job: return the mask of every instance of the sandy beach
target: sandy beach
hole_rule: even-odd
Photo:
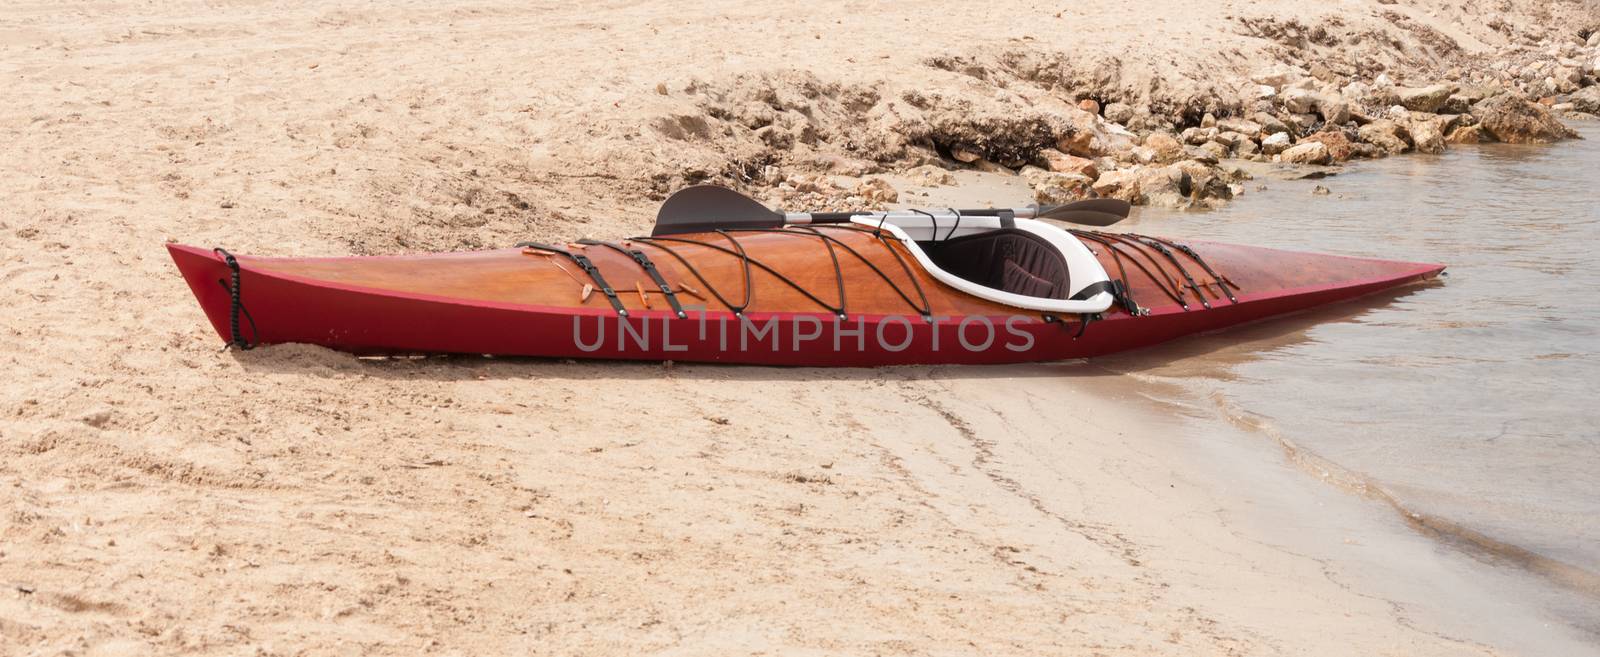
[[[1004,158],[1011,141],[965,142],[977,129],[1014,137],[1029,128],[997,120],[1011,107],[1068,108],[1087,96],[1155,109],[1148,122],[1230,109],[1206,105],[1268,67],[1317,63],[1417,87],[1487,69],[1510,43],[1536,43],[1600,21],[1592,6],[1515,0],[1492,12],[1470,3],[1354,0],[1335,7],[1286,2],[1006,3],[597,5],[408,2],[355,6],[317,0],[284,7],[253,3],[11,4],[0,10],[0,154],[0,364],[0,655],[665,654],[1457,655],[1566,654],[1592,647],[1492,591],[1504,584],[1413,532],[1383,504],[1320,482],[1274,444],[1193,435],[1174,399],[1117,369],[1079,362],[1010,367],[816,370],[437,357],[374,361],[302,345],[225,352],[162,247],[170,239],[265,255],[342,255],[466,249],[643,232],[663,194],[691,182],[722,182],[775,201],[858,202],[853,182],[873,175],[896,181],[904,202],[949,192],[926,168],[971,171],[951,149],[982,148],[980,164]],[[791,180],[839,175],[839,189],[806,197]]]

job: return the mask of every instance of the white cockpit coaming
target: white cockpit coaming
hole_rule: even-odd
[[[970,295],[998,303],[1023,309],[1052,313],[1075,314],[1095,314],[1106,310],[1114,303],[1110,292],[1101,291],[1082,299],[1072,299],[1087,287],[1110,280],[1108,275],[1088,247],[1070,233],[1046,222],[1029,219],[1013,219],[1011,227],[1041,238],[1056,250],[1066,263],[1069,275],[1069,289],[1065,299],[1028,296],[990,287],[956,275],[939,266],[921,245],[925,242],[938,242],[1005,229],[1000,218],[993,216],[963,216],[959,222],[922,215],[906,216],[897,213],[889,215],[863,215],[851,219],[856,224],[882,230],[901,241],[926,271],[938,281]]]

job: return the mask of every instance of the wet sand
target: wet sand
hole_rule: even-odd
[[[953,40],[982,45],[996,36],[1096,54],[1126,52],[1130,79],[1191,72],[1237,56],[1190,56],[1221,38],[1248,55],[1269,49],[1216,14],[1185,26],[1160,19],[1192,8],[1158,2],[1135,14],[1094,4],[1068,14],[1073,30],[1040,30],[1036,7],[952,4],[912,15],[845,5],[801,15],[724,2],[699,13],[625,5],[550,7],[391,5],[376,10],[313,2],[282,10],[247,4],[133,6],[17,5],[0,12],[0,71],[11,84],[0,122],[8,168],[0,169],[0,360],[7,373],[0,394],[0,654],[890,653],[895,654],[1571,654],[1583,648],[1535,616],[1417,537],[1382,507],[1307,480],[1272,448],[1179,424],[1125,377],[1092,365],[821,371],[448,358],[374,363],[299,345],[224,353],[161,247],[172,238],[265,254],[339,254],[463,248],[638,231],[649,223],[656,194],[692,170],[723,171],[730,153],[687,147],[660,130],[696,82],[797,67],[851,80],[885,78],[961,92],[959,79],[923,63]],[[1386,589],[1384,567],[1440,577]],[[1314,19],[1293,2],[1257,8]]]

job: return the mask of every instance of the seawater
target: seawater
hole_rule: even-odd
[[[1321,180],[1284,180],[1265,175],[1246,183],[1247,194],[1219,211],[1181,212],[1142,209],[1117,229],[1289,249],[1449,264],[1444,280],[1296,317],[1096,361],[1101,366],[1181,387],[1213,407],[1217,414],[1280,442],[1328,479],[1390,503],[1419,530],[1486,561],[1527,571],[1600,607],[1600,125],[1577,125],[1587,140],[1547,146],[1489,145],[1456,147],[1440,156],[1414,155],[1352,164],[1339,174]],[[1332,190],[1327,196],[1311,193],[1316,184]]]

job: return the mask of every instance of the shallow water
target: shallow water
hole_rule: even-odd
[[[1455,148],[1443,156],[1411,156],[1359,163],[1336,176],[1317,181],[1286,181],[1262,176],[1246,185],[1250,193],[1219,211],[1181,213],[1144,210],[1122,225],[1126,230],[1303,250],[1449,264],[1444,281],[1294,319],[1255,326],[1100,361],[1100,365],[1181,386],[1214,406],[1215,415],[1312,454],[1309,469],[1396,505],[1420,530],[1486,560],[1522,568],[1582,598],[1600,597],[1600,300],[1600,265],[1600,126],[1578,126],[1589,140],[1548,147],[1495,145]],[[1317,183],[1333,189],[1328,197],[1310,193]]]

